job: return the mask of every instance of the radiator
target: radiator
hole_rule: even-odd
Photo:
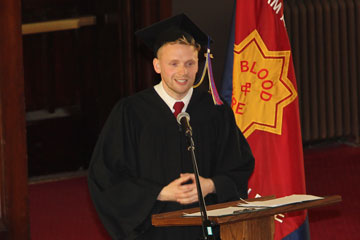
[[[360,0],[284,0],[284,7],[285,20],[292,48],[293,59],[297,80],[303,141],[305,143],[336,139],[348,139],[359,143],[360,69]]]

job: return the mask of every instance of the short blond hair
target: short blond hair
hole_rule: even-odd
[[[201,47],[200,44],[196,43],[195,39],[193,37],[189,43],[188,39],[184,36],[183,36],[173,42],[175,43],[187,45],[193,46],[197,51],[200,51]]]
[[[189,46],[193,46],[197,52],[199,52],[201,48],[200,44],[196,43],[195,39],[193,38],[192,37],[190,42],[185,36],[183,36],[179,38],[174,41],[165,43],[165,44],[160,47],[156,54],[158,58],[158,53],[161,47],[167,44],[181,44]]]

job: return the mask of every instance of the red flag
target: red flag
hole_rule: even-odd
[[[233,74],[232,107],[238,125],[247,139],[255,156],[255,170],[249,182],[249,197],[273,195],[277,197],[282,197],[287,195],[305,193],[305,184],[302,145],[298,105],[298,96],[290,46],[285,26],[283,14],[283,0],[238,0],[236,5],[234,54],[233,63]],[[275,239],[281,239],[296,230],[305,222],[306,212],[298,212],[291,214],[285,214],[285,217],[278,216],[283,223],[276,221]]]

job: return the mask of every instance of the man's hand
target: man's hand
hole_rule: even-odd
[[[185,173],[184,174],[180,174],[180,178],[176,179],[163,188],[159,194],[157,199],[160,201],[175,201],[181,204],[190,204],[198,201],[198,195],[196,187],[195,178],[195,174]],[[204,178],[199,176],[200,183],[202,191],[204,197],[210,193],[215,193],[215,187],[213,181],[209,178]],[[190,184],[184,184],[190,181]]]

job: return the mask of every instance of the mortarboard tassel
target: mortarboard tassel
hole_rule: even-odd
[[[212,56],[210,53],[210,49],[209,47],[210,43],[210,39],[209,38],[207,51],[205,54],[206,61],[205,64],[201,78],[198,84],[195,85],[194,88],[198,87],[203,81],[205,77],[206,73],[208,73],[209,85],[209,89],[210,91],[215,105],[222,105],[223,103],[219,96],[218,92],[216,88],[215,82],[213,77],[211,60]]]

